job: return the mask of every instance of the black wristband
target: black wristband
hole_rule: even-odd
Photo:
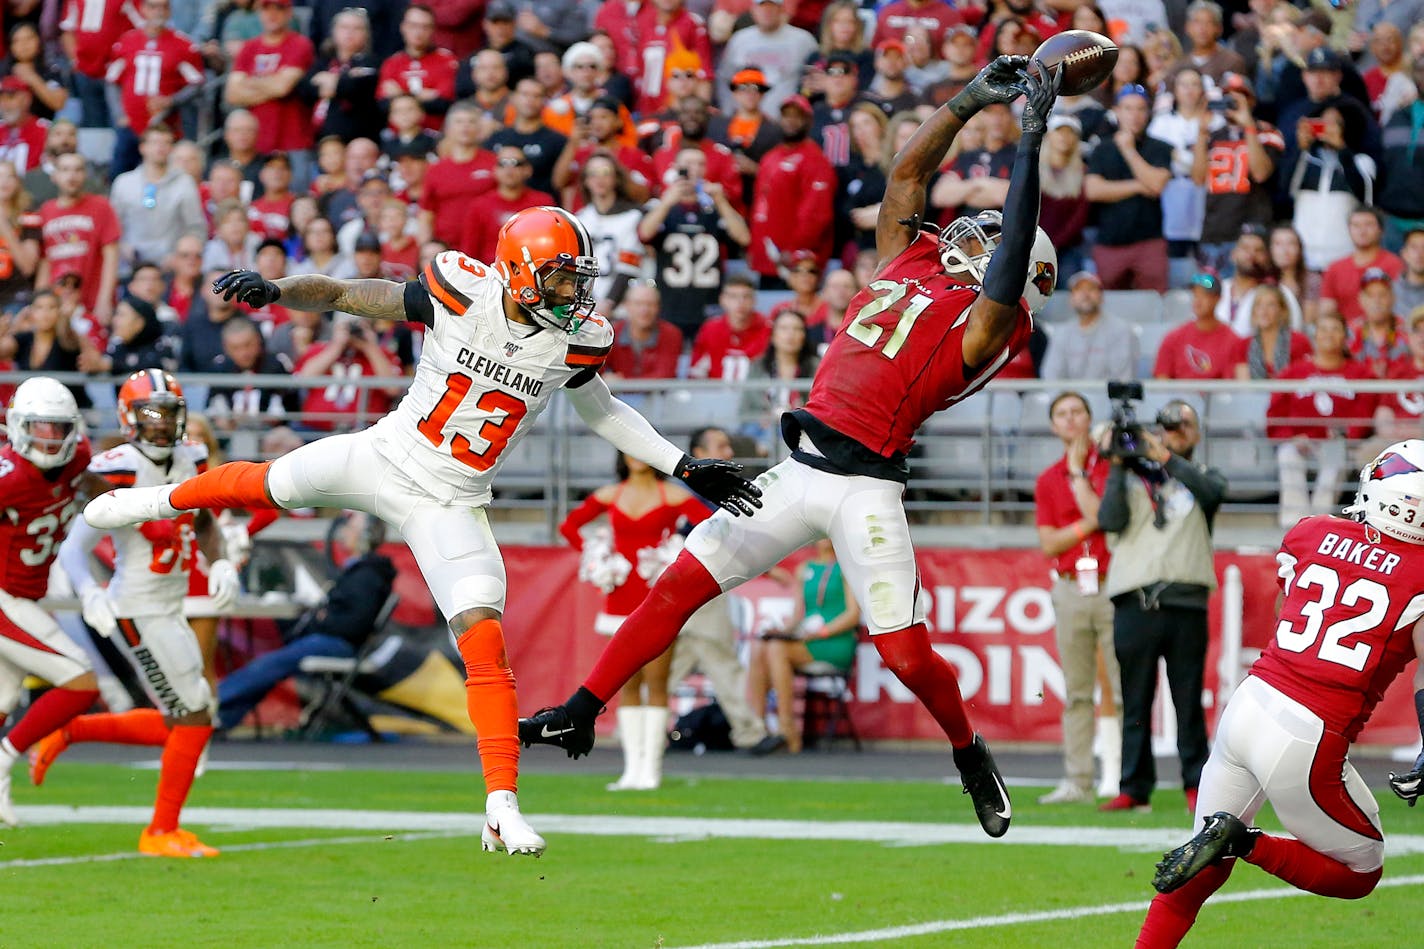
[[[961,91],[945,104],[947,109],[964,123],[971,118],[980,110],[977,102],[970,96]]]

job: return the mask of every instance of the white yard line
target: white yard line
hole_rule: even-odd
[[[1004,927],[1126,913],[1145,913],[1151,902],[1145,900],[1122,903],[1106,904],[1037,912],[1016,913],[957,920],[934,921],[912,925],[808,937],[714,943],[689,946],[681,949],[779,949],[783,947],[818,946],[889,941],[947,932]],[[1297,888],[1276,888],[1213,895],[1211,905],[1281,899],[1312,895]],[[1377,889],[1424,885],[1424,875],[1381,879]]]
[[[247,852],[311,847],[326,845],[341,845],[451,838],[469,836],[464,832],[431,832],[373,836],[332,837],[236,844],[226,844],[220,849],[225,853]],[[133,850],[114,853],[0,861],[0,870],[111,862],[135,859],[143,859],[148,856]]]

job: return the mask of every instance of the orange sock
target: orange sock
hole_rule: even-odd
[[[67,727],[70,742],[98,742],[161,746],[165,744],[170,732],[161,712],[155,709],[143,708],[121,713],[109,713],[80,716],[71,721]]]
[[[181,483],[170,495],[170,503],[179,510],[245,508],[271,509],[278,507],[266,493],[265,478],[270,462],[229,462]]]
[[[199,758],[213,731],[212,726],[177,725],[173,727],[163,750],[155,807],[152,821],[148,828],[151,833],[168,833],[178,828],[180,813],[190,790]]]
[[[508,665],[500,620],[489,619],[478,622],[459,638],[457,645],[465,665],[468,715],[477,732],[477,745],[488,792],[517,789],[519,754],[517,702],[514,677]]]

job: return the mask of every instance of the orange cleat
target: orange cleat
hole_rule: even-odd
[[[168,832],[154,832],[146,828],[141,835],[138,848],[140,853],[151,856],[182,858],[200,858],[217,856],[221,851],[204,844],[191,832],[179,828]]]
[[[42,785],[47,772],[58,756],[70,746],[70,738],[67,728],[61,728],[44,737],[30,749],[28,756],[29,764],[29,773],[32,784],[37,787]]]

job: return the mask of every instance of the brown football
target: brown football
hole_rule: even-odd
[[[1032,58],[1039,60],[1050,69],[1061,64],[1063,73],[1059,95],[1065,96],[1085,94],[1095,88],[1109,77],[1118,59],[1119,50],[1109,38],[1094,32],[1083,30],[1070,30],[1052,36],[1038,47]]]

